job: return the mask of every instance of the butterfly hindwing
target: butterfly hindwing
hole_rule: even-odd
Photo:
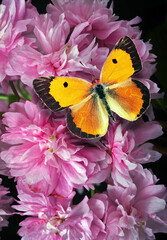
[[[129,79],[123,82],[113,85],[110,86],[105,89],[106,93],[106,99],[109,105],[111,110],[118,114],[121,117],[127,120],[132,121],[136,120],[138,118],[145,112],[149,105],[150,101],[150,96],[149,91],[146,86],[142,83],[136,80],[129,78]]]
[[[130,77],[135,73],[139,72],[142,68],[141,61],[139,55],[133,42],[128,36],[125,36],[118,41],[114,48],[109,55],[102,68],[101,74],[100,77],[100,82],[103,83],[108,84],[106,85],[115,84],[124,81]]]
[[[82,138],[94,138],[103,136],[106,132],[108,127],[108,122],[109,120],[107,112],[103,104],[99,98],[96,94],[91,94],[91,95],[87,97],[84,101],[75,105],[71,106],[67,115],[67,126],[72,133]]]
[[[59,111],[69,106],[79,103],[89,95],[91,90],[91,85],[89,82],[82,79],[71,77],[39,77],[33,81],[33,85],[34,89],[39,96],[42,100],[47,106],[49,108],[53,111]]]

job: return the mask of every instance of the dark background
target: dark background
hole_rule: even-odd
[[[153,44],[153,48],[152,52],[158,56],[157,61],[157,71],[151,79],[156,82],[161,89],[161,92],[167,92],[167,0],[142,0],[138,1],[130,0],[114,0],[114,13],[122,19],[126,20],[130,20],[135,17],[138,16],[142,18],[142,22],[139,25],[142,31],[142,39],[145,41],[151,39],[151,43]],[[153,141],[155,145],[156,150],[160,151],[164,155],[158,162],[145,165],[146,168],[151,168],[156,176],[160,179],[159,183],[167,185],[167,98],[165,94],[165,98],[161,100],[156,100],[152,101],[154,108],[156,120],[160,122],[163,127],[164,135],[157,139]],[[19,222],[23,220],[23,218],[19,216],[14,216],[9,219],[9,228],[3,228],[3,230],[0,234],[2,240],[19,240],[20,238],[16,233],[19,228]],[[32,4],[37,7],[39,13],[46,13],[46,5],[52,2],[45,0],[32,0]],[[13,180],[9,180],[4,177],[3,180],[3,184],[11,190],[13,196],[16,196],[15,183],[14,185]],[[167,240],[167,234],[160,233],[156,235],[156,240]]]

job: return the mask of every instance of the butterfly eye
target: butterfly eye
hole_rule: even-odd
[[[117,62],[117,60],[116,59],[112,59],[113,63],[116,64]]]
[[[63,84],[65,88],[69,85],[67,84],[69,83],[65,82]]]

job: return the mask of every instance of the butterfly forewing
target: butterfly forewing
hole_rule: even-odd
[[[47,106],[49,108],[53,111],[59,111],[69,106],[79,103],[89,95],[91,90],[91,85],[89,82],[82,79],[71,77],[41,77],[39,78],[38,78],[33,81],[33,85],[34,89],[39,96],[42,100]]]
[[[142,68],[141,61],[139,55],[133,42],[129,37],[125,36],[119,40],[112,51],[109,55],[107,59],[102,68],[101,74],[100,77],[100,82],[103,83],[108,84],[106,85],[115,84],[124,81],[130,77],[135,73],[139,72]]]

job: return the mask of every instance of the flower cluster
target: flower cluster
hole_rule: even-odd
[[[148,122],[141,118],[132,123],[115,116],[116,122],[109,122],[109,127],[106,135],[100,139],[92,140],[87,140],[76,137],[67,129],[65,111],[54,113],[49,110],[34,93],[32,85],[33,79],[42,76],[70,76],[79,77],[91,81],[93,76],[99,80],[101,69],[108,55],[120,37],[129,36],[134,41],[142,62],[142,71],[136,74],[134,78],[144,83],[149,90],[152,98],[159,98],[159,88],[150,78],[155,71],[155,55],[149,52],[152,48],[151,43],[140,40],[141,32],[137,25],[141,21],[138,16],[130,21],[120,20],[113,12],[113,5],[107,8],[108,0],[52,0],[52,4],[48,4],[46,14],[39,14],[30,1],[20,0],[3,0],[0,6],[0,56],[0,76],[2,97],[9,100],[10,106],[1,104],[4,113],[1,124],[1,136],[0,173],[16,180],[17,199],[13,206],[15,213],[26,217],[20,224],[19,235],[21,239],[44,240],[74,240],[78,239],[91,240],[135,240],[154,239],[157,232],[167,232],[166,195],[167,191],[163,185],[157,184],[157,178],[151,171],[143,168],[142,164],[157,161],[162,156],[153,147],[149,140],[155,139],[163,134],[160,124],[154,120],[154,115],[151,106],[147,113]],[[11,203],[11,198],[2,198],[8,191],[1,185],[0,190],[1,215],[0,220],[1,226],[7,226],[6,218],[2,215],[9,215],[10,211],[7,206]],[[92,193],[90,200],[86,195],[78,204],[74,205],[74,198],[77,192],[81,192],[85,188]],[[108,187],[101,193],[96,193],[96,186],[104,182]]]

